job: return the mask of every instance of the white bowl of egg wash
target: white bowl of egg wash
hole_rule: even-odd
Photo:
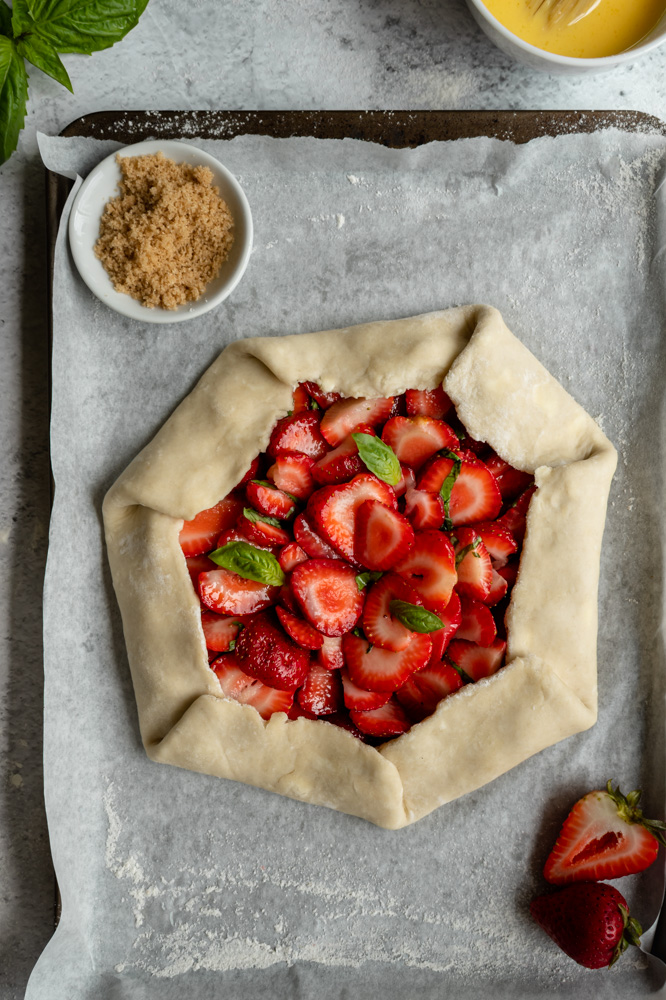
[[[666,42],[666,0],[467,0],[471,12],[482,29],[500,49],[524,64],[554,74],[577,74],[602,72],[636,60]]]
[[[101,301],[122,314],[143,322],[166,323],[183,321],[201,315],[221,303],[236,287],[246,268],[252,248],[253,228],[249,203],[238,181],[217,159],[193,145],[175,140],[149,140],[125,147],[98,164],[81,185],[73,204],[69,222],[69,240],[75,264],[84,282]]]

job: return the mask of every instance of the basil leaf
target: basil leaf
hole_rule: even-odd
[[[370,583],[375,582],[383,576],[383,571],[365,571],[356,575],[356,581],[359,591],[361,591]]]
[[[5,2],[5,0],[0,0],[0,35],[12,38],[13,34],[12,25],[12,11]]]
[[[137,23],[149,0],[21,0],[20,6],[30,13],[30,28],[25,27],[25,17],[19,12],[22,31],[29,30],[49,42],[60,54],[69,52],[85,54],[108,48],[123,38]]]
[[[252,508],[244,508],[243,513],[246,518],[253,523],[258,521],[270,524],[277,527],[280,527],[280,521],[276,518],[261,514]]]
[[[361,459],[368,469],[378,477],[391,485],[396,485],[403,479],[399,461],[392,448],[386,444],[379,438],[366,433],[353,433],[352,437],[357,446]]]
[[[444,624],[438,616],[424,608],[398,599],[394,599],[389,602],[389,612],[410,630],[419,633],[428,633],[436,631],[444,627]]]
[[[28,10],[27,4],[27,0],[13,0],[12,15],[12,27],[14,39],[18,39],[24,33],[30,31],[33,23]]]
[[[455,565],[456,569],[467,555],[471,552],[477,558],[481,558],[477,550],[481,542],[481,537],[476,537],[473,541],[466,546],[457,553],[455,559]]]
[[[462,680],[464,684],[474,683],[471,677],[452,659],[448,653],[442,658],[447,661],[458,673]]]
[[[444,528],[449,531],[453,526],[449,514],[449,509],[451,494],[453,488],[461,470],[462,459],[453,452],[445,450],[441,453],[454,462],[448,475],[444,481],[440,489],[440,494],[444,502],[445,512]]]
[[[276,557],[270,552],[241,541],[231,542],[209,554],[209,558],[218,565],[243,578],[272,586],[282,586],[285,581],[285,575]]]
[[[69,91],[73,92],[72,85],[66,69],[52,44],[36,34],[29,34],[24,38],[19,38],[16,43],[19,55],[25,58],[49,76],[66,87]]]
[[[28,77],[23,59],[19,56],[13,41],[4,35],[0,35],[0,164],[4,163],[16,148],[25,117],[28,92]]]

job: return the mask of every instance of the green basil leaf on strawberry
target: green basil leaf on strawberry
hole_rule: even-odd
[[[363,590],[368,584],[375,582],[381,578],[384,573],[381,571],[364,571],[356,575],[356,581],[359,591]]]
[[[460,473],[462,464],[462,459],[453,452],[444,449],[441,454],[453,461],[452,468],[443,483],[440,489],[440,494],[444,503],[445,511],[445,517],[444,526],[448,531],[454,526],[450,520],[449,510],[451,493]]]
[[[414,632],[425,633],[433,632],[443,628],[444,624],[439,617],[425,608],[399,599],[392,599],[389,604],[389,609],[392,615],[397,618],[405,627]]]
[[[264,550],[242,541],[231,542],[209,554],[209,558],[218,565],[243,578],[271,586],[282,586],[285,581],[285,575],[277,559],[271,552]]]
[[[455,561],[456,569],[470,552],[473,553],[476,558],[480,558],[479,554],[476,551],[481,543],[481,537],[475,537],[473,541],[461,549],[456,555]],[[457,541],[453,543],[457,545]]]
[[[399,461],[392,448],[386,444],[378,437],[364,433],[353,433],[352,437],[357,446],[360,458],[371,473],[390,485],[397,485],[402,480],[402,473]]]
[[[13,41],[3,34],[0,38],[0,165],[6,161],[17,146],[18,138],[25,119],[28,90],[28,78],[25,65]]]
[[[246,508],[243,509],[243,514],[247,519],[253,523],[258,521],[272,525],[276,527],[280,527],[280,521],[276,518],[271,517],[260,513],[252,508]]]

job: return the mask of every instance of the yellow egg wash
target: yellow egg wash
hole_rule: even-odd
[[[485,6],[507,29],[525,41],[537,47],[554,53],[571,57],[591,58],[617,54],[641,41],[655,27],[666,10],[666,0],[601,0],[597,7],[575,24],[554,24],[548,13],[548,2],[535,12],[533,0],[531,7],[529,0],[484,0]]]

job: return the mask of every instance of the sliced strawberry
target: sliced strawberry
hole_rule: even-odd
[[[282,520],[287,520],[295,514],[297,507],[295,500],[276,487],[264,485],[261,481],[253,480],[246,485],[246,495],[249,505],[264,515]]]
[[[231,616],[252,614],[266,608],[275,602],[280,591],[279,587],[271,586],[241,577],[223,568],[218,568],[212,571],[200,574],[198,582],[200,599],[204,605],[216,613]]]
[[[516,469],[493,452],[485,458],[484,462],[495,478],[504,501],[514,499],[532,485],[534,477],[529,473]]]
[[[234,642],[243,624],[239,617],[229,617],[221,616],[209,611],[201,610],[202,627],[207,649],[219,652],[227,652]]]
[[[298,414],[309,410],[311,401],[308,393],[304,385],[300,384],[296,386],[293,392],[292,414]]]
[[[215,548],[221,548],[232,542],[238,541],[242,541],[250,544],[249,540],[246,535],[245,535],[236,528],[229,528],[222,532],[215,544]],[[261,543],[258,547],[272,550],[275,547]],[[217,568],[217,564],[213,564],[213,568]],[[255,541],[253,544],[258,545]]]
[[[390,691],[380,692],[374,692],[365,690],[361,688],[352,681],[347,670],[344,668],[341,672],[344,696],[344,703],[347,708],[358,711],[369,711],[380,707],[388,701],[391,695]]]
[[[289,611],[281,607],[277,607],[276,610],[280,622],[290,638],[298,645],[304,649],[315,651],[322,648],[324,639],[323,635],[316,629]]]
[[[495,639],[493,643],[487,646],[482,646],[470,641],[454,639],[449,645],[446,656],[474,682],[493,674],[502,666],[506,649],[506,642],[500,639]]]
[[[461,596],[461,623],[456,633],[456,639],[468,640],[476,643],[481,646],[489,646],[495,640],[497,633],[495,621],[491,612],[485,604],[465,596]]]
[[[445,511],[444,503],[440,494],[414,489],[408,489],[405,494],[405,515],[416,530],[440,529],[444,523]]]
[[[502,567],[497,570],[498,575],[506,581],[508,588],[511,588],[515,583],[518,575],[519,567],[519,561],[514,561]]]
[[[302,384],[308,393],[317,403],[321,409],[327,409],[342,398],[341,394],[337,392],[332,392],[326,393],[322,391],[318,384],[311,381],[307,381]]]
[[[278,600],[279,604],[295,615],[298,613],[298,609],[290,584],[288,583],[283,584],[279,591]]]
[[[203,572],[206,572],[217,569],[217,564],[213,563],[204,553],[200,555],[188,557],[186,559],[187,568],[194,586],[197,589],[199,575]]]
[[[401,463],[401,479],[393,488],[396,496],[400,497],[406,494],[410,490],[415,489],[416,479],[413,469],[407,465]]]
[[[397,652],[406,648],[410,643],[415,633],[410,630],[390,613],[390,602],[396,599],[412,604],[421,604],[421,599],[414,589],[401,577],[394,573],[385,573],[380,579],[369,587],[363,611],[363,630],[373,645]]]
[[[376,500],[365,500],[357,509],[355,521],[354,548],[355,560],[363,566],[371,570],[387,570],[401,560],[408,552],[414,541],[414,530],[406,517]]]
[[[234,701],[253,706],[266,721],[272,714],[280,712],[288,713],[293,703],[293,692],[274,689],[242,671],[234,654],[225,654],[214,661],[211,666],[218,678],[223,694]]]
[[[311,559],[295,567],[291,575],[291,585],[298,605],[305,616],[313,626],[325,635],[332,636],[341,636],[355,626],[362,612],[364,599],[358,588],[354,569],[348,564],[340,560],[320,559]]]
[[[235,654],[239,665],[244,672],[279,690],[293,691],[301,685],[308,671],[310,664],[310,656],[308,652],[292,642],[268,614],[262,614],[254,617],[246,623],[237,640]]]
[[[322,457],[328,450],[328,446],[320,432],[321,412],[308,410],[304,412],[285,417],[278,421],[272,433],[267,451],[274,458],[285,452],[301,452],[316,460]]]
[[[429,633],[432,643],[432,650],[429,663],[433,665],[441,661],[445,651],[460,625],[462,619],[461,602],[455,589],[448,604],[444,610],[437,613],[444,624],[444,628]]]
[[[248,482],[252,479],[257,478],[260,466],[261,456],[257,455],[252,461],[250,467],[237,485],[235,489],[241,489]]]
[[[342,685],[339,672],[330,672],[314,661],[311,666],[301,688],[297,694],[297,699],[300,706],[318,716],[328,715],[340,710],[344,707]]]
[[[341,443],[360,424],[368,424],[373,427],[383,423],[389,417],[394,401],[393,397],[386,398],[349,398],[341,399],[324,412],[321,422],[321,433],[330,446],[334,447]]]
[[[536,490],[536,486],[532,486],[522,494],[518,498],[496,521],[497,524],[507,529],[513,536],[519,545],[522,543],[525,534],[527,514],[530,502]]]
[[[382,440],[392,448],[399,460],[417,471],[423,466],[425,462],[442,449],[450,449],[457,448],[459,443],[456,433],[443,421],[426,416],[420,415],[415,417],[396,416],[387,421],[382,431]]]
[[[378,737],[389,737],[399,735],[409,730],[411,726],[410,721],[399,703],[392,697],[385,705],[375,710],[362,712],[356,711],[350,711],[350,718],[363,734]]]
[[[305,718],[311,721],[317,721],[317,717],[315,714],[304,709],[295,701],[288,713],[288,719],[293,721],[299,718]]]
[[[474,529],[480,536],[496,568],[504,566],[509,558],[517,551],[518,545],[511,533],[497,521],[474,524]]]
[[[499,489],[492,475],[479,459],[466,458],[461,461],[460,470],[450,492],[448,517],[453,525],[463,525],[481,521],[493,520],[500,512],[502,501]],[[438,492],[453,469],[454,464],[452,458],[440,457],[428,465],[418,481],[418,488]]]
[[[402,687],[396,691],[396,698],[414,721],[420,721],[434,712],[437,706],[442,699],[460,688],[463,684],[460,674],[452,665],[442,662],[434,664],[429,664],[411,676]]]
[[[296,452],[284,452],[277,456],[274,463],[268,470],[266,476],[279,489],[290,494],[300,500],[307,500],[313,491],[315,486],[311,471],[315,461],[310,456]]]
[[[435,457],[425,465],[417,478],[417,489],[428,492],[439,494],[443,485],[454,469],[456,457],[460,457],[457,450],[448,455],[444,455]]]
[[[365,500],[373,499],[385,504],[393,509],[397,509],[397,500],[391,487],[374,475],[368,473],[356,476],[348,484],[324,488],[313,494],[308,504],[308,514],[312,519],[318,533],[350,562],[354,562],[354,537],[356,514],[359,507]]]
[[[414,633],[408,646],[398,652],[372,645],[363,637],[348,633],[343,638],[342,644],[346,667],[351,679],[357,686],[369,691],[391,692],[402,686],[409,676],[426,665],[431,654],[432,644],[428,634]]]
[[[545,864],[544,875],[547,881],[560,885],[575,882],[615,879],[643,871],[655,861],[659,850],[659,842],[666,843],[663,823],[645,819],[638,805],[641,792],[633,792],[626,796],[609,781],[605,790],[591,791],[576,803],[564,823],[556,843]]]
[[[317,662],[327,670],[336,670],[344,667],[344,658],[342,648],[342,637],[334,637],[324,636],[322,646],[317,653]]]
[[[236,528],[247,538],[250,543],[266,547],[282,547],[292,541],[286,530],[279,526],[263,519],[266,515],[255,515],[255,511],[249,516],[245,512],[250,508],[244,508],[236,523]],[[253,515],[257,518],[252,520]]]
[[[279,550],[277,557],[281,567],[285,573],[289,573],[296,565],[307,560],[308,556],[300,546],[295,542],[291,542]]]
[[[313,466],[312,473],[314,481],[322,485],[334,485],[346,482],[356,475],[366,471],[366,467],[360,457],[357,445],[351,433],[335,448],[330,451]],[[367,424],[362,424],[354,429],[354,433],[365,433],[376,437],[375,429]]]
[[[192,520],[184,522],[179,537],[181,548],[185,556],[194,556],[211,551],[219,534],[227,528],[232,527],[243,508],[243,501],[235,496],[229,496],[219,501],[214,507],[199,512]]]
[[[329,558],[334,559],[338,559],[340,555],[317,534],[306,514],[302,513],[296,517],[293,525],[294,535],[297,543],[310,558],[317,559]]]
[[[363,735],[356,725],[350,719],[348,712],[344,711],[340,711],[326,717],[326,722],[333,724],[343,729],[362,741],[364,740]]]
[[[407,390],[405,394],[406,411],[409,416],[423,415],[434,418],[441,418],[451,411],[453,405],[449,397],[440,386],[430,390]]]
[[[456,529],[455,540],[456,566],[458,577],[457,589],[461,597],[465,596],[485,602],[489,594],[493,577],[493,569],[489,555],[480,537],[473,528],[463,527]]]
[[[403,576],[420,596],[425,607],[436,613],[446,608],[457,580],[454,549],[448,538],[441,531],[425,531],[415,533],[415,542],[407,556],[394,567],[394,571]]]

